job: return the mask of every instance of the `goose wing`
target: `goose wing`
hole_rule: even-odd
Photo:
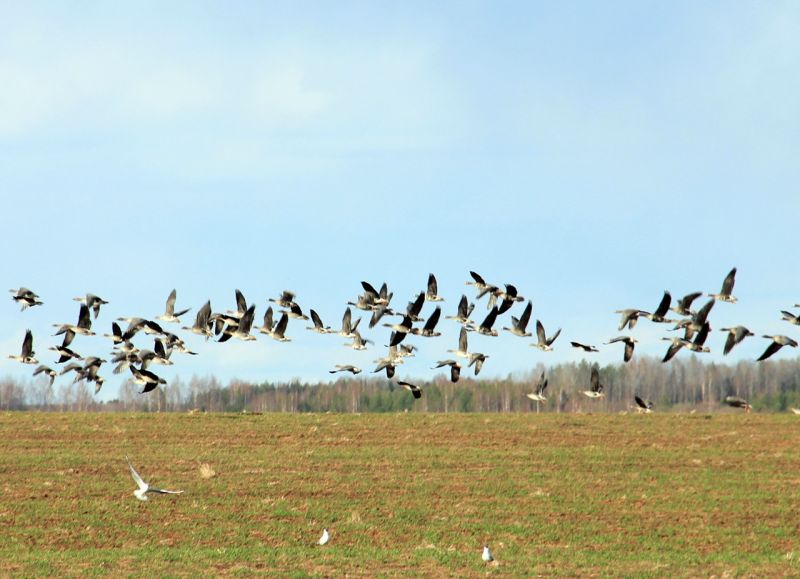
[[[440,318],[441,314],[441,308],[437,306],[433,313],[431,315],[426,322],[423,329],[429,332],[433,332]]]
[[[33,337],[31,329],[27,329],[23,341],[21,351],[21,356],[24,358],[30,357],[33,353]]]
[[[735,282],[735,278],[737,270],[735,266],[728,274],[725,278],[722,285],[721,294],[729,296],[732,292]]]
[[[519,319],[518,328],[523,332],[525,332],[531,316],[532,312],[532,302],[529,300],[522,314]]]
[[[560,328],[547,340],[546,344],[549,346],[553,344],[554,342],[559,336],[561,332],[561,328]]]
[[[756,361],[761,361],[765,360],[770,357],[782,348],[782,345],[777,342],[772,341],[761,356]]]
[[[427,291],[428,295],[434,296],[438,296],[438,286],[436,278],[434,274],[430,272],[428,279],[427,287]]]
[[[174,315],[174,308],[176,300],[177,292],[176,294],[176,289],[173,289],[169,295],[166,301],[165,310],[165,316],[170,316]]]
[[[310,315],[313,323],[316,328],[320,329],[324,329],[324,326],[322,321],[318,314],[314,309],[310,309]]]
[[[669,291],[665,291],[663,296],[656,310],[655,309],[654,315],[661,317],[665,316],[669,310],[671,302],[671,295]]]
[[[235,290],[235,295],[237,307],[238,312],[243,313],[248,309],[247,303],[245,298],[242,292],[238,289]]]

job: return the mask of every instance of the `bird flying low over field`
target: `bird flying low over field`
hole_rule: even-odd
[[[136,483],[138,487],[133,493],[139,501],[148,501],[147,493],[172,494],[182,494],[183,490],[175,491],[155,488],[150,486],[148,483],[143,480],[126,455],[125,458],[128,464],[132,478]]]
[[[544,393],[548,385],[548,381],[545,376],[543,371],[534,389],[534,393],[529,393],[526,395],[528,398],[537,402],[544,402],[547,400]]]
[[[604,386],[600,382],[598,366],[593,366],[591,370],[590,379],[590,389],[582,392],[585,395],[590,398],[597,398],[604,397]]]
[[[22,343],[20,355],[8,355],[9,358],[20,362],[24,364],[38,364],[38,360],[34,357],[35,353],[33,349],[33,337],[32,332],[29,328],[26,332]]]
[[[417,386],[413,384],[403,381],[398,381],[398,385],[410,391],[415,399],[421,398],[422,390]]]
[[[653,403],[650,401],[646,401],[641,398],[635,394],[634,399],[637,406],[637,411],[641,413],[648,413],[646,414],[652,413]]]
[[[739,408],[743,408],[747,414],[751,411],[752,407],[745,399],[735,396],[728,396],[724,399],[724,403],[732,407]]]

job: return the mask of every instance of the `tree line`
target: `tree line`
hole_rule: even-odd
[[[800,405],[800,358],[757,363],[744,361],[734,364],[705,363],[698,355],[677,359],[666,365],[655,358],[639,356],[627,364],[611,364],[600,368],[601,383],[605,385],[606,398],[590,400],[579,392],[588,388],[591,365],[586,361],[545,366],[541,364],[529,371],[499,379],[478,379],[466,376],[453,385],[445,374],[417,383],[423,390],[423,397],[415,402],[411,394],[384,378],[373,376],[342,377],[333,382],[251,382],[234,379],[223,385],[215,376],[193,376],[187,380],[178,377],[147,395],[138,394],[140,387],[129,380],[121,384],[118,399],[102,402],[95,400],[93,389],[82,382],[56,384],[54,388],[42,377],[21,382],[10,377],[0,378],[0,410],[185,412],[190,411],[227,412],[392,412],[405,411],[442,412],[613,412],[632,410],[634,394],[653,402],[656,411],[684,411],[713,412],[719,410],[726,396],[739,396],[750,401],[755,411],[781,412]],[[549,380],[547,402],[537,404],[526,397],[543,371]]]

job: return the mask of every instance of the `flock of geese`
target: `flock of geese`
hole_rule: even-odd
[[[375,360],[374,373],[383,372],[390,381],[406,357],[413,356],[417,348],[408,337],[434,338],[441,335],[437,328],[443,314],[436,276],[431,273],[428,277],[426,289],[414,296],[403,310],[391,307],[393,295],[384,282],[378,290],[368,281],[361,281],[362,292],[352,301],[348,301],[338,330],[325,325],[317,311],[310,309],[306,315],[292,292],[284,291],[266,308],[261,326],[254,327],[256,304],[249,304],[241,291],[235,290],[236,309],[214,312],[209,299],[196,313],[193,325],[181,325],[181,330],[223,343],[231,340],[254,341],[258,333],[280,342],[292,341],[287,332],[290,320],[311,320],[307,329],[322,335],[329,334],[348,339],[346,345],[355,350],[364,350],[374,342],[361,336],[359,328],[363,318],[354,319],[351,307],[367,313],[369,329],[380,325],[391,330],[385,355]],[[178,324],[191,308],[176,309],[177,292],[173,289],[167,298],[164,313],[153,318],[133,317],[118,318],[111,325],[111,334],[102,334],[112,342],[111,359],[114,374],[129,373],[132,380],[142,386],[142,393],[150,392],[167,382],[152,370],[155,365],[172,365],[173,352],[196,355],[177,334],[167,329],[167,324]],[[654,312],[633,308],[615,310],[620,316],[618,331],[634,329],[639,319],[644,318],[655,324],[670,324],[680,335],[663,337],[669,344],[663,359],[665,364],[684,349],[699,353],[710,352],[706,342],[711,330],[709,315],[716,302],[737,303],[733,291],[737,269],[733,268],[725,278],[719,293],[706,294],[709,299],[696,311],[691,307],[704,293],[694,291],[673,303],[671,293],[666,290]],[[450,380],[456,384],[466,366],[477,376],[490,355],[469,349],[469,333],[498,337],[497,320],[526,300],[512,284],[497,285],[489,283],[478,273],[470,271],[471,280],[465,282],[476,289],[475,301],[486,298],[487,313],[479,323],[470,319],[476,305],[462,294],[454,315],[444,316],[461,326],[457,348],[447,350],[453,357],[436,361],[432,369],[449,368]],[[108,360],[95,356],[84,357],[72,348],[76,336],[93,336],[92,325],[107,301],[94,294],[73,298],[80,304],[77,322],[56,324],[55,336],[63,336],[61,343],[49,348],[57,354],[56,365],[64,364],[58,372],[50,366],[39,363],[35,356],[32,331],[26,330],[20,353],[8,357],[25,364],[36,365],[32,375],[47,375],[52,385],[57,375],[74,374],[74,381],[94,382],[97,394],[105,381],[98,371]],[[510,314],[502,330],[516,337],[527,338],[534,336],[528,329],[534,305],[528,300],[518,317]],[[535,321],[535,340],[529,345],[545,352],[552,351],[561,329],[549,334],[539,319]],[[727,355],[735,346],[755,334],[743,325],[720,329],[728,334],[722,354]],[[771,341],[757,361],[766,360],[785,346],[797,347],[797,341],[785,335],[764,335]],[[39,296],[28,288],[10,289],[21,310],[44,304]],[[605,397],[605,386],[601,383],[597,365],[592,365],[585,395],[594,399]],[[609,340],[605,345],[624,344],[623,362],[631,361],[638,340],[630,335],[620,335]],[[546,401],[547,379],[544,372],[528,397],[537,403]],[[405,380],[397,380],[396,385],[409,391],[417,399],[422,396],[422,388]],[[134,346],[133,340],[136,335],[153,336],[153,349]],[[329,371],[359,374],[362,369],[352,364],[339,364]],[[570,345],[586,353],[599,352],[599,347],[573,340]],[[652,412],[652,403],[635,396],[636,409],[645,412]],[[794,325],[800,325],[800,316],[782,310],[782,319]],[[740,398],[728,398],[728,404],[750,410],[749,404]],[[422,316],[425,304],[435,304],[426,318]],[[390,317],[399,319],[393,323],[380,322]],[[668,317],[670,311],[678,315],[675,319]]]
[[[235,290],[236,309],[213,313],[209,300],[198,310],[192,326],[182,326],[181,330],[223,343],[230,340],[255,341],[257,332],[280,342],[292,341],[287,335],[289,320],[312,320],[307,329],[320,334],[332,334],[348,340],[347,346],[355,350],[365,350],[372,341],[362,337],[358,329],[362,319],[353,320],[352,307],[367,313],[369,329],[380,325],[390,329],[386,354],[375,361],[374,373],[383,372],[392,380],[398,368],[418,348],[406,341],[409,337],[434,338],[442,335],[437,330],[442,313],[436,277],[430,273],[426,290],[416,295],[403,310],[391,308],[392,294],[385,283],[378,289],[366,281],[361,282],[363,292],[347,305],[338,331],[325,324],[313,308],[306,316],[292,292],[284,291],[276,298],[268,299],[278,309],[266,308],[261,327],[254,327],[256,304],[248,304],[241,291]],[[164,328],[166,324],[178,324],[190,308],[176,310],[177,290],[172,290],[166,301],[164,313],[152,319],[137,317],[119,318],[111,324],[111,334],[103,334],[112,342],[111,359],[114,374],[129,372],[133,381],[143,386],[141,393],[150,392],[167,382],[150,369],[155,365],[172,365],[173,352],[195,355],[180,336]],[[633,308],[621,309],[618,330],[633,329],[641,317],[657,324],[671,324],[682,336],[663,337],[669,344],[662,362],[668,362],[684,349],[699,353],[710,352],[706,342],[711,330],[709,315],[716,302],[737,303],[733,293],[736,271],[734,267],[726,277],[719,293],[706,295],[710,299],[695,312],[690,306],[704,293],[690,293],[672,305],[672,295],[666,291],[654,312]],[[501,286],[488,283],[472,270],[467,284],[476,287],[476,301],[486,297],[488,312],[479,324],[471,319],[475,305],[462,295],[454,315],[444,317],[461,325],[457,348],[448,350],[454,357],[437,361],[432,369],[449,368],[451,382],[458,382],[464,366],[479,374],[490,355],[469,349],[469,332],[497,338],[496,321],[525,299],[512,284]],[[36,365],[32,375],[47,375],[52,385],[57,375],[74,374],[74,381],[95,382],[95,393],[99,392],[104,382],[98,371],[107,360],[94,356],[83,356],[73,349],[76,336],[93,336],[92,326],[106,301],[93,293],[73,299],[80,303],[77,322],[56,324],[55,336],[63,336],[60,344],[48,348],[57,354],[56,365],[64,364],[59,372],[36,360],[31,329],[26,331],[20,354],[8,356],[23,364]],[[529,299],[518,317],[509,314],[510,324],[501,328],[516,337],[527,338],[533,335],[528,329],[532,312],[532,303]],[[141,501],[148,501],[148,493],[177,495],[184,492],[155,488],[145,481],[125,456],[132,477],[137,486],[134,496]],[[545,352],[551,351],[562,330],[548,334],[540,320],[535,320],[536,341],[529,345]],[[748,328],[738,325],[720,329],[728,334],[723,351],[725,355],[746,338],[755,335]],[[797,347],[797,341],[785,335],[764,335],[770,342],[758,361],[766,360],[785,346]],[[10,289],[21,310],[44,305],[39,296],[28,288]],[[605,390],[596,364],[591,367],[588,386],[582,393],[590,399],[604,398]],[[624,344],[623,362],[632,360],[637,340],[629,335],[620,335],[609,340],[605,345]],[[546,401],[547,377],[543,372],[528,397],[538,403]],[[397,385],[408,390],[418,400],[422,395],[422,388],[410,382],[397,379]],[[653,411],[653,403],[634,394],[636,409],[647,414]],[[138,335],[153,336],[153,349],[136,347],[132,340]],[[730,396],[723,402],[749,411],[751,406],[745,399]],[[329,371],[357,374],[363,370],[352,364],[342,364]],[[571,346],[587,353],[599,352],[595,345],[572,341]],[[782,310],[782,319],[794,325],[800,325],[800,316]],[[488,545],[484,545],[481,558],[488,563],[494,560]],[[325,546],[331,538],[326,527],[316,544]],[[425,319],[422,312],[427,302],[437,304]],[[399,318],[396,323],[381,322],[387,315]],[[667,318],[670,311],[678,315],[678,319]],[[123,331],[120,321],[128,325]]]

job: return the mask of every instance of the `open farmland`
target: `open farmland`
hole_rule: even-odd
[[[436,575],[723,575],[779,576],[800,574],[800,461],[798,417],[783,415],[451,415],[429,414],[360,415],[283,415],[61,414],[5,413],[0,416],[0,574],[52,575],[117,574],[218,574],[287,573],[329,575],[415,574]],[[139,503],[123,455],[127,454],[144,478],[156,486],[186,491],[180,496],[157,495]],[[479,559],[482,544],[488,541],[498,562],[488,566]],[[324,526],[330,529],[331,541],[325,548],[314,545]]]

